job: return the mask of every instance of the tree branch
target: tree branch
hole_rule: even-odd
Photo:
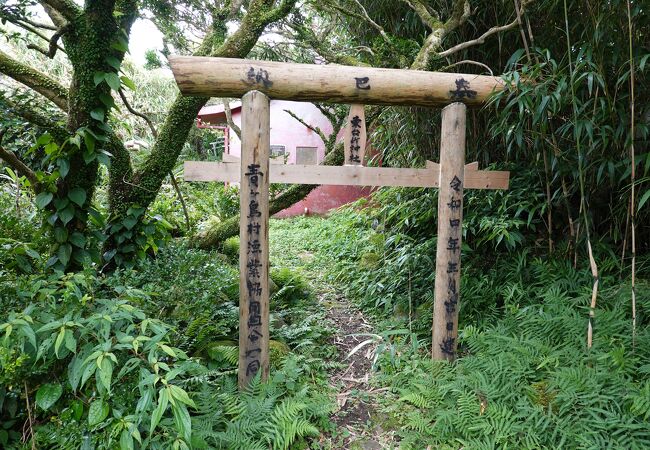
[[[294,113],[291,111],[285,108],[284,112],[288,113],[288,114],[300,123],[317,134],[320,137],[324,144],[327,144],[328,140],[328,138],[320,128],[309,124],[299,117]]]
[[[223,99],[222,102],[224,106],[224,110],[226,117],[227,122],[229,127],[233,130],[240,140],[241,140],[241,128],[235,124],[232,117],[232,113],[229,102],[229,99]]]
[[[155,140],[157,138],[158,134],[152,121],[146,114],[139,112],[132,107],[127,98],[122,88],[118,91],[123,103],[129,112],[130,112],[136,116],[142,118],[147,124]]]
[[[427,7],[425,3],[420,0],[401,0],[404,2],[415,11],[422,22],[425,26],[431,29],[435,29],[441,26],[442,24],[438,13],[434,11],[433,15]]]
[[[491,28],[482,35],[479,38],[464,42],[441,52],[439,52],[437,56],[442,57],[446,57],[453,54],[470,47],[484,43],[486,38],[497,33],[498,33],[512,29],[518,26],[518,19],[516,19],[510,23],[506,25],[500,26],[496,26]]]
[[[33,68],[15,60],[5,53],[0,50],[0,73],[1,73],[21,83],[42,95],[64,111],[68,110],[68,91],[56,81]]]
[[[12,152],[3,148],[1,144],[6,130],[0,130],[0,158],[4,161],[14,169],[20,174],[26,177],[30,182],[35,191],[39,183],[36,174]]]
[[[380,33],[385,42],[391,45],[393,45],[388,35],[385,31],[383,27],[374,21],[369,15],[366,9],[359,0],[352,0],[362,12],[360,14],[352,11],[338,4],[329,4],[330,7],[339,12],[349,16],[354,17],[367,22]]]
[[[76,3],[72,0],[39,0],[39,4],[40,3],[45,6],[46,5],[58,13],[62,16],[69,21],[71,21],[75,18],[82,13],[82,9],[76,5]]]
[[[494,76],[492,69],[487,65],[486,64],[471,60],[462,60],[449,65],[445,67],[440,69],[441,72],[446,71],[446,70],[459,65],[466,64],[471,64],[479,66],[484,68],[488,71],[491,76]]]
[[[452,16],[443,24],[439,21],[435,22],[432,32],[428,35],[423,44],[410,69],[419,70],[426,70],[433,54],[441,47],[443,39],[451,32],[464,23],[469,17],[471,13],[470,5],[468,0],[455,0]],[[410,0],[415,2],[412,6],[420,5],[419,7],[425,8],[423,4],[419,3],[421,0]]]

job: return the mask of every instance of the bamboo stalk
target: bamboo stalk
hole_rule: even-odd
[[[632,37],[632,22],[630,1],[628,0],[627,5],[629,44],[630,85],[630,147],[631,169],[631,212],[630,216],[631,222],[631,252],[632,256],[631,279],[632,324],[632,344],[634,349],[636,334],[636,303],[635,280],[636,250],[635,222],[636,214],[635,189],[635,150],[634,146],[635,132],[635,78]]]

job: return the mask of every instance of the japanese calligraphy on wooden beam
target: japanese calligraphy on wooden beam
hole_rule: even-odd
[[[503,90],[505,83],[501,78],[492,76],[350,66],[330,65],[313,65],[238,59],[188,56],[170,56],[169,61],[177,83],[183,95],[222,97],[240,97],[252,90],[260,90],[273,99],[351,104],[368,104],[422,106],[442,106],[455,102],[462,102],[472,106],[481,106],[493,92]]]
[[[458,319],[460,295],[460,278],[462,231],[462,216],[464,177],[470,173],[477,173],[473,170],[467,171],[464,164],[465,158],[466,106],[460,103],[456,103],[443,108],[442,115],[441,148],[440,157],[440,182],[438,202],[438,226],[434,299],[432,353],[433,359],[454,360],[456,353],[458,330]]]
[[[344,137],[344,165],[360,166],[364,164],[365,150],[367,140],[367,136],[364,105],[351,105],[345,130]]]
[[[240,169],[240,250],[239,254],[240,270],[240,286],[239,361],[238,381],[240,389],[245,388],[259,371],[263,380],[267,379],[269,372],[269,246],[268,238],[269,202],[270,103],[268,97],[261,92],[253,91],[246,94],[242,100],[242,153],[241,164],[233,165]]]
[[[428,162],[429,169],[386,168],[349,166],[295,165],[270,165],[270,183],[376,186],[429,187],[435,188],[439,186],[439,164]],[[185,161],[184,166],[184,181],[207,181],[240,182],[240,164],[196,161]],[[478,171],[471,165],[465,168],[465,183],[467,188],[478,189],[507,189],[509,184],[509,171]]]

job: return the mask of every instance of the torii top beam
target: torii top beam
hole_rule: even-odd
[[[455,102],[462,102],[470,106],[481,106],[491,93],[503,90],[505,83],[501,78],[492,76],[350,66],[298,64],[239,59],[184,56],[171,56],[169,61],[177,83],[183,94],[192,96],[241,97],[249,91],[257,90],[274,99],[351,104],[401,105],[416,106],[442,106]]]

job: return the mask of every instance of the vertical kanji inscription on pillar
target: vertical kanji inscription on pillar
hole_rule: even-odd
[[[453,103],[442,110],[442,121],[440,167],[440,185],[438,205],[438,224],[433,331],[432,355],[434,359],[454,360],[456,354],[458,331],[458,317],[460,302],[460,284],[462,229],[463,190],[464,180],[466,110],[466,106],[461,103]]]
[[[269,371],[269,285],[268,281],[269,263],[268,229],[269,213],[269,159],[270,137],[269,98],[259,91],[251,91],[242,98],[242,138],[240,202],[240,318],[239,341],[239,388],[245,388],[260,370],[262,379],[267,379]]]

